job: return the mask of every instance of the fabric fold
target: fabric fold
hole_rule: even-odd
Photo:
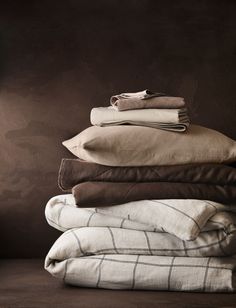
[[[162,93],[151,92],[150,90],[139,91],[141,92],[129,93],[124,93],[117,95],[111,96],[110,102],[114,109],[120,111],[136,109],[149,109],[153,108],[166,109],[176,109],[181,108],[185,106],[185,100],[181,97],[175,97],[166,95]]]
[[[141,224],[132,215],[127,217],[127,224],[137,223],[136,227],[129,229],[129,225],[124,226],[124,218],[115,215],[116,207],[104,208],[105,214],[89,209],[77,209],[72,195],[61,195],[50,199],[46,207],[46,217],[49,223],[55,227],[59,226],[66,230],[52,246],[45,260],[45,269],[58,278],[62,279],[67,283],[78,286],[117,289],[148,289],[182,291],[219,292],[230,292],[235,291],[235,278],[234,274],[236,263],[235,252],[236,214],[227,215],[226,206],[219,204],[210,205],[196,200],[185,205],[185,208],[191,208],[196,215],[196,208],[199,207],[197,216],[194,216],[200,227],[200,232],[194,241],[184,241],[174,235],[163,230],[159,231],[149,225]],[[174,211],[176,217],[167,217],[172,223],[173,228],[180,227],[187,221],[185,216],[184,221],[174,226],[174,221],[179,219],[179,211]],[[145,216],[146,210],[139,218],[144,222]],[[131,211],[131,207],[127,203],[126,210]],[[153,220],[159,216],[152,213]],[[174,204],[175,200],[165,200]]]
[[[236,197],[236,188],[235,184],[231,185],[225,185],[193,183],[157,182],[118,183],[106,182],[94,182],[83,182],[73,187],[72,192],[76,200],[76,204],[81,207],[97,207],[121,204],[133,201],[159,199],[191,199],[210,200],[227,204],[235,203]]]
[[[48,271],[54,276],[62,280],[66,283],[76,286],[111,289],[132,289],[155,290],[178,291],[211,292],[235,292],[235,272],[236,264],[235,257],[213,258],[215,257],[203,258],[173,257],[152,256],[148,255],[110,254],[105,254],[90,256],[77,257],[77,254],[70,256],[66,255],[61,257],[58,253],[57,247],[53,246],[49,254],[46,259],[45,268]],[[74,243],[78,245],[74,236],[70,244]],[[63,243],[65,240],[61,238],[61,245],[63,250]]]
[[[92,125],[101,126],[109,126],[126,124],[130,124],[140,126],[144,126],[163,129],[170,130],[178,132],[185,131],[189,125],[189,120],[186,108],[180,109],[150,109],[134,110],[130,110],[122,112],[118,112],[111,107],[98,107],[92,109],[90,115],[90,120]]]
[[[64,158],[61,162],[58,177],[58,183],[60,188],[64,191],[69,191],[76,185],[85,182],[111,182],[115,183],[120,182],[166,182],[183,183],[213,184],[223,186],[232,185],[236,185],[236,168],[221,164],[192,164],[168,166],[151,166],[129,167],[112,167],[88,162],[77,159],[68,159]]]
[[[176,132],[168,132],[164,130],[138,126],[129,125],[119,126],[103,127],[93,126],[86,129],[72,138],[63,142],[63,145],[76,156],[87,161],[109,166],[145,166],[190,164],[209,163],[228,163],[235,162],[236,158],[236,142],[224,135],[216,131],[192,124],[184,134],[180,134]]]
[[[48,223],[57,229],[64,232],[70,229],[81,227],[113,227],[136,230],[149,231],[161,233],[170,234],[181,240],[188,241],[193,241],[206,232],[218,230],[221,237],[234,231],[234,220],[236,209],[232,207],[206,200],[178,200],[170,199],[161,201],[157,200],[146,200],[121,204],[115,207],[93,208],[77,208],[73,196],[70,194],[66,195],[60,195],[50,199],[47,204],[45,213]],[[218,238],[214,237],[215,241]]]

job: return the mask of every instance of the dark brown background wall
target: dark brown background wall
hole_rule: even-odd
[[[221,131],[236,139],[236,1],[199,0],[161,1],[135,0],[125,1],[103,0],[99,1],[57,0],[25,1],[1,1],[0,20],[0,188],[0,205],[1,253],[3,257],[32,257],[45,255],[50,246],[59,234],[47,225],[44,218],[44,207],[49,198],[60,192],[57,186],[57,173],[61,157],[72,157],[60,144],[65,139],[71,137],[89,125],[89,111],[94,106],[106,106],[111,94],[123,91],[134,91],[146,88],[184,96],[188,102],[192,121]]]

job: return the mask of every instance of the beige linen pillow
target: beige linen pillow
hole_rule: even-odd
[[[194,163],[223,163],[236,161],[236,142],[224,135],[214,130],[195,125],[190,125],[188,132],[182,133],[170,132],[153,128],[127,125],[123,126],[101,127],[93,126],[86,129],[74,137],[61,143],[77,157],[87,161],[110,166],[136,166],[159,165],[170,165]]]

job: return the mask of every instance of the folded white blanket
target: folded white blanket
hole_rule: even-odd
[[[157,210],[149,214],[150,207],[144,201],[143,208],[138,206],[140,202],[121,205],[119,210],[115,212],[119,206],[109,207],[97,210],[76,208],[72,195],[61,195],[50,199],[46,207],[46,216],[48,223],[60,230],[68,230],[54,243],[45,260],[45,268],[53,275],[64,280],[68,283],[80,286],[126,289],[147,289],[197,291],[215,292],[220,291],[235,291],[235,279],[233,274],[235,270],[236,260],[233,256],[236,251],[236,215],[232,212],[230,216],[226,211],[234,208],[216,203],[207,203],[208,201],[188,200],[182,200],[189,214],[191,208],[193,212],[189,219],[187,213],[183,212],[179,204],[174,205],[175,200],[165,200],[165,203],[174,207],[174,211],[166,214],[166,219],[163,224],[157,215],[162,215],[160,210],[161,204],[152,207]],[[163,230],[163,225],[171,224],[170,229],[175,233],[186,234],[185,223],[189,226],[189,220],[194,220],[200,229],[197,238],[191,241],[185,241]],[[136,213],[143,209],[136,217],[131,209],[137,206]],[[148,222],[152,215],[152,221]]]
[[[223,257],[219,258],[211,257],[200,258],[156,256],[151,249],[146,252],[140,245],[137,237],[132,237],[132,243],[126,253],[125,249],[119,250],[119,244],[129,235],[128,232],[124,238],[114,234],[115,229],[105,229],[103,233],[95,231],[93,235],[96,238],[90,243],[90,238],[87,233],[88,228],[80,229],[70,230],[63,234],[55,243],[47,255],[45,262],[45,268],[54,276],[61,279],[66,283],[78,286],[86,287],[116,289],[141,289],[183,291],[218,292],[231,292],[235,291],[235,281],[234,274],[236,267],[236,262],[235,257]],[[105,254],[95,250],[92,244],[97,243],[106,242],[109,246]],[[90,250],[85,249],[81,243],[87,243]]]
[[[50,221],[57,222],[61,228],[56,226],[59,230],[64,231],[72,228],[88,226],[87,219],[91,216],[89,220],[89,226],[107,226],[120,227],[121,223],[123,228],[150,231],[163,231],[173,235],[184,241],[191,241],[196,239],[199,235],[201,231],[208,231],[217,229],[222,229],[223,222],[225,230],[232,227],[226,211],[236,212],[236,207],[205,200],[184,199],[152,200],[147,200],[135,201],[124,204],[108,207],[91,208],[87,209],[80,208],[76,208],[75,200],[72,194],[54,196],[47,204],[45,212],[48,223],[54,225]],[[95,224],[91,225],[92,221]],[[107,221],[107,214],[109,218]]]
[[[125,124],[129,124],[159,128],[167,130],[176,131],[185,131],[189,124],[189,120],[186,108],[180,109],[151,109],[129,110],[120,112],[116,110],[112,107],[100,107],[91,109],[90,120],[92,125],[101,126],[105,126]]]

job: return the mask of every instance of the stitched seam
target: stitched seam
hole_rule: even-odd
[[[93,177],[91,177],[90,181],[92,181],[98,177],[102,175],[107,173],[108,172],[112,170],[112,168],[108,168],[110,169],[100,172],[102,173],[97,174]],[[111,181],[114,182],[114,181],[115,180]]]
[[[124,194],[124,199],[128,199],[127,198],[130,192],[133,188],[133,187],[137,185],[137,183],[135,183],[129,187],[125,195]]]
[[[63,191],[67,191],[69,189],[67,189],[63,186],[62,181],[61,182],[63,175],[64,177],[65,171],[64,165],[65,163],[65,159],[62,159],[59,170],[58,177],[58,184],[59,188],[63,190]]]

